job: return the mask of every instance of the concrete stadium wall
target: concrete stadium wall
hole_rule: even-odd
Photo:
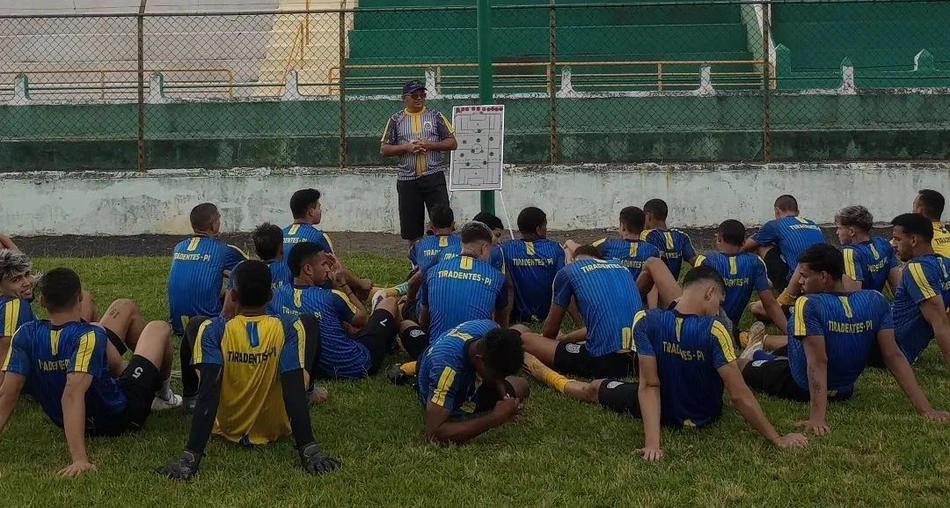
[[[216,202],[223,209],[225,231],[249,231],[264,220],[283,225],[291,220],[288,208],[289,195],[298,188],[315,187],[323,192],[324,228],[329,231],[396,232],[395,173],[377,168],[343,170],[333,169],[297,168],[282,170],[265,169],[205,170],[158,170],[145,173],[85,172],[7,173],[0,175],[2,233],[16,235],[127,235],[149,233],[182,234],[189,232],[187,214],[194,205],[206,201]],[[620,208],[658,196],[671,204],[670,224],[683,227],[711,227],[726,218],[735,218],[753,226],[771,218],[773,198],[782,193],[794,193],[799,199],[805,215],[822,223],[830,223],[839,207],[859,203],[868,206],[882,223],[909,209],[917,189],[932,188],[948,193],[948,163],[910,163],[906,164],[856,163],[852,164],[689,165],[590,165],[536,169],[516,166],[506,171],[503,198],[512,216],[525,206],[539,206],[547,211],[551,230],[613,228]],[[478,193],[455,193],[451,198],[459,220],[475,215],[478,207]]]

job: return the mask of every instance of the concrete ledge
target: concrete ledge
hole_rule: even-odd
[[[189,232],[187,214],[194,205],[205,200],[217,203],[223,210],[225,231],[249,231],[264,220],[283,225],[291,220],[288,208],[289,195],[298,188],[313,187],[323,191],[324,228],[330,231],[396,232],[395,172],[381,168],[325,169],[313,168],[263,169],[240,168],[225,170],[155,170],[143,173],[93,171],[0,173],[0,184],[4,190],[0,213],[4,218],[3,233],[15,235],[98,235],[181,234]],[[915,194],[920,188],[934,188],[947,194],[950,165],[943,163],[846,163],[836,164],[686,164],[589,165],[542,167],[512,167],[506,172],[503,199],[512,218],[525,206],[539,206],[547,211],[551,230],[610,228],[615,226],[617,212],[625,205],[640,205],[656,196],[671,203],[671,224],[683,227],[711,227],[729,217],[753,226],[771,218],[773,198],[785,192],[797,195],[805,215],[822,223],[831,223],[837,209],[850,204],[868,205],[878,221],[885,222],[908,209]],[[455,193],[451,198],[459,221],[474,216],[478,207],[478,193]]]

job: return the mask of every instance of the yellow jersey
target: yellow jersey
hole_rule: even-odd
[[[950,233],[942,223],[938,222],[933,222],[934,234],[932,242],[932,247],[936,254],[950,258]]]

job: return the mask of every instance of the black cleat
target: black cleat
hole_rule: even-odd
[[[409,375],[401,369],[401,364],[394,364],[387,373],[387,378],[393,385],[400,386],[408,385],[414,382],[416,376]]]

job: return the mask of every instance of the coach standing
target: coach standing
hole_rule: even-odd
[[[381,141],[381,155],[385,157],[399,157],[399,171],[397,183],[398,204],[401,236],[411,244],[423,236],[426,210],[431,210],[436,203],[450,206],[444,172],[448,165],[448,152],[458,148],[451,123],[437,110],[425,108],[426,88],[421,81],[409,81],[403,87],[402,98],[406,107],[392,116],[387,123]]]

